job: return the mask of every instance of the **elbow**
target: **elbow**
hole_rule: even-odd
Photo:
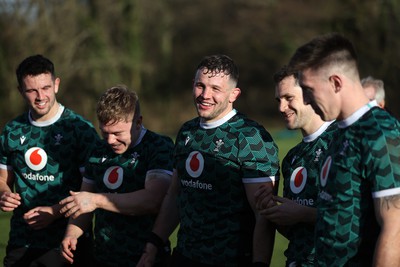
[[[161,204],[162,203],[154,203],[154,205],[151,205],[149,208],[149,214],[158,214],[160,210]]]

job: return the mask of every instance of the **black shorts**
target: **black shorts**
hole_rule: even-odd
[[[62,256],[59,247],[51,249],[45,249],[25,247],[19,247],[8,245],[6,249],[6,255],[4,259],[4,267],[62,267],[67,266],[84,267],[93,266],[93,239],[91,235],[87,234],[79,238],[78,241],[77,249],[74,253],[74,264],[72,265],[68,263]]]

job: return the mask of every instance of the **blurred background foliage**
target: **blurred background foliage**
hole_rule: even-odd
[[[139,93],[146,127],[166,134],[175,135],[181,123],[195,116],[191,95],[191,84],[196,66],[203,56],[222,52],[232,57],[239,65],[242,94],[235,105],[239,110],[264,124],[267,128],[276,124],[282,125],[274,98],[272,74],[290,59],[296,48],[317,35],[333,31],[340,32],[352,40],[359,54],[361,78],[370,75],[384,80],[387,97],[387,106],[399,116],[400,75],[400,1],[394,0],[204,0],[13,0],[0,0],[0,129],[8,121],[23,111],[25,106],[16,88],[15,70],[20,61],[33,54],[42,54],[50,58],[55,64],[57,75],[62,79],[58,98],[61,103],[83,115],[97,125],[95,114],[96,101],[102,92],[116,84],[125,84]]]

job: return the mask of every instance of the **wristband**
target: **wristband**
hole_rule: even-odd
[[[171,250],[170,249],[169,242],[165,243],[163,241],[158,235],[151,231],[148,237],[147,242],[152,244],[157,247],[158,251],[161,253],[170,253]]]
[[[269,267],[270,265],[269,263],[259,262],[253,262],[252,267]]]

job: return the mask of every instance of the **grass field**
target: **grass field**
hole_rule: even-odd
[[[279,154],[281,161],[284,155],[286,155],[287,151],[297,143],[301,140],[300,133],[292,131],[282,130],[284,131],[270,131],[279,148]],[[5,255],[5,250],[8,238],[10,215],[9,213],[0,212],[0,257],[1,261],[0,266],[2,266],[3,259]],[[283,253],[287,246],[287,240],[278,233],[277,232],[276,237],[274,251],[271,266],[285,266],[285,258]],[[171,243],[174,245],[176,242],[174,233],[171,237]],[[280,187],[280,196],[282,191],[282,184],[281,182]]]

